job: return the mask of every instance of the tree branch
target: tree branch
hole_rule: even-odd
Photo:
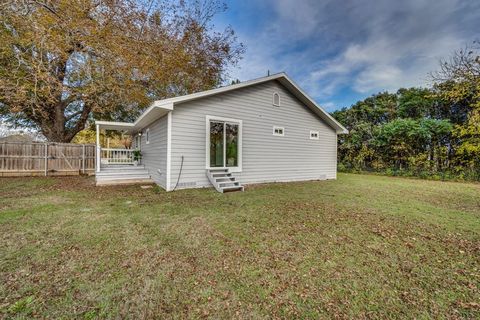
[[[68,130],[65,136],[64,140],[67,141],[71,141],[75,135],[79,132],[84,129],[85,125],[92,108],[88,106],[86,106],[81,110],[80,115],[80,117],[77,122],[75,126],[70,130]]]
[[[60,15],[51,7],[49,5],[44,2],[39,1],[37,0],[33,0],[32,3],[36,4],[42,7],[53,14],[58,18],[61,19]]]

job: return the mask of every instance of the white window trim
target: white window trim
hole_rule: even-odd
[[[135,144],[136,149],[141,150],[141,135],[140,135],[137,133],[135,137]]]
[[[149,134],[149,129],[148,127],[145,131],[145,144],[149,144],[149,137],[150,139]]]
[[[319,140],[319,131],[313,130],[311,130],[310,133],[310,139],[313,140]],[[312,134],[316,134],[316,137],[312,136]]]
[[[272,96],[272,105],[279,107],[280,107],[281,103],[281,98],[279,93],[278,92],[274,92]],[[278,95],[278,104],[275,103],[275,95]]]
[[[206,118],[206,159],[205,157],[206,163],[206,169],[210,170],[213,169],[228,169],[232,172],[242,172],[242,148],[243,124],[243,120],[215,116],[207,115]],[[239,125],[238,142],[238,167],[210,167],[210,121],[222,121],[222,122],[238,124]]]
[[[273,125],[273,129],[272,132],[274,136],[285,136],[285,129],[284,127],[274,126]],[[275,131],[277,130],[280,129],[282,130],[282,134],[276,133]]]

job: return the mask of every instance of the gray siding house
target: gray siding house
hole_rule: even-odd
[[[238,190],[243,190],[243,184],[313,180],[335,179],[337,167],[337,135],[348,131],[312,100],[284,72],[266,77],[203,92],[154,102],[134,123],[96,121],[97,131],[97,184],[133,182],[143,182],[150,179],[168,191],[187,188],[214,187],[220,192]],[[142,157],[140,166],[131,166],[133,150],[106,149],[100,147],[98,135],[101,129],[126,130],[134,136],[134,149],[141,150]]]

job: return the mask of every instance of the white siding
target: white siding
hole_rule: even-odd
[[[142,162],[155,182],[164,188],[166,188],[166,169],[167,147],[167,116],[164,116],[142,130],[141,148],[142,156]],[[146,144],[146,137],[145,133],[148,128],[149,130],[149,144]],[[158,170],[162,171],[160,174]]]
[[[182,154],[185,158],[178,188],[211,186],[205,174],[206,166],[206,115],[237,119],[243,121],[243,171],[235,174],[241,183],[250,183],[323,179],[336,179],[336,148],[337,136],[334,130],[291,94],[277,80],[265,83],[185,103],[175,105],[172,117],[171,183],[173,188],[178,178]],[[285,127],[285,136],[274,136],[272,132],[273,126]],[[272,101],[274,92],[280,93],[281,107],[273,106]],[[310,139],[310,130],[320,131],[319,141]]]

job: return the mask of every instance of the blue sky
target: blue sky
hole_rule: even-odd
[[[328,111],[347,106],[370,95],[384,90],[395,91],[400,87],[428,86],[430,82],[428,73],[437,69],[440,58],[446,58],[455,50],[462,48],[476,39],[480,39],[480,1],[454,0],[399,0],[395,1],[379,0],[247,0],[239,1],[227,0],[228,10],[215,17],[215,28],[220,30],[231,24],[239,39],[246,47],[246,53],[237,67],[229,70],[229,74],[232,79],[246,80],[265,76],[268,69],[272,73],[285,71],[310,95]]]

